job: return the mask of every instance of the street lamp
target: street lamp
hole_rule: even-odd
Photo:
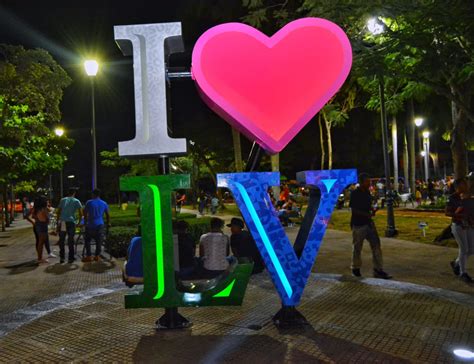
[[[95,94],[94,79],[98,72],[99,66],[98,62],[95,60],[86,60],[84,63],[85,73],[90,77],[91,83],[91,95],[92,117],[92,128],[91,132],[92,136],[92,191],[97,187],[97,159],[96,138],[95,105]]]
[[[420,117],[418,117],[414,119],[414,122],[417,128],[419,128],[423,125],[424,121],[424,118]],[[420,152],[420,154],[423,149],[423,146],[421,137],[419,133],[418,134],[418,143]],[[423,173],[423,168],[419,168],[421,169],[420,176],[420,178],[422,179],[424,178]],[[420,165],[421,167],[421,163],[420,161]],[[416,166],[415,167],[416,169]]]
[[[387,226],[385,234],[388,237],[392,237],[398,234],[395,225],[395,220],[393,206],[393,190],[391,180],[391,170],[388,147],[388,123],[386,111],[384,88],[384,78],[381,70],[378,76],[379,82],[379,95],[380,99],[381,121],[382,136],[383,148],[384,168],[386,180],[386,194],[387,216]],[[367,28],[371,34],[375,36],[384,33],[384,25],[379,22],[377,18],[372,18],[367,21]]]
[[[64,191],[63,188],[63,166],[60,170],[60,198],[64,197],[63,196]],[[65,131],[61,126],[59,126],[55,128],[55,135],[59,137],[61,137],[64,135]]]
[[[424,130],[422,134],[423,138],[424,150],[424,159],[425,173],[426,181],[430,180],[429,179],[429,168],[430,148],[430,143],[429,136],[430,138],[430,133],[428,130]]]
[[[414,119],[414,122],[416,126],[417,127],[423,126],[422,125],[424,121],[424,119],[420,117],[418,117]]]
[[[61,137],[64,135],[64,129],[61,127],[57,127],[55,130],[55,132],[56,136]]]

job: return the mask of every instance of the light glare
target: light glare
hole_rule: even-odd
[[[424,157],[426,156],[426,152],[425,151],[421,151],[420,154],[423,158]]]
[[[414,122],[417,127],[420,127],[423,123],[424,119],[420,117],[416,117],[418,118],[415,118]]]
[[[367,27],[370,33],[371,33],[374,35],[378,35],[383,33],[384,32],[384,28],[383,24],[380,23],[377,18],[372,18],[367,21]]]
[[[460,358],[465,359],[474,359],[474,352],[464,349],[457,349],[453,350],[454,355]]]
[[[55,134],[59,137],[63,136],[64,134],[64,129],[61,127],[59,127],[55,129]]]
[[[430,132],[428,131],[424,131],[422,135],[423,135],[423,138],[428,139],[430,135]]]
[[[95,60],[86,60],[84,63],[84,67],[87,75],[90,76],[96,76],[98,72],[99,66],[98,62]]]

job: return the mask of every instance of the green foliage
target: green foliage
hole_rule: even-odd
[[[127,226],[117,226],[110,228],[107,237],[107,247],[111,255],[116,258],[121,258],[126,256],[128,246],[132,238],[138,234],[137,226],[133,227]]]
[[[26,50],[20,46],[0,45],[0,183],[20,182],[24,180],[34,181],[55,170],[59,170],[66,159],[65,154],[72,145],[74,141],[64,136],[60,137],[56,136],[53,129],[60,117],[59,105],[63,94],[63,89],[68,86],[71,80],[66,73],[53,59],[46,51],[40,49]]]
[[[114,218],[112,221],[113,226],[109,230],[107,238],[107,246],[111,255],[117,258],[125,257],[127,252],[128,245],[133,237],[138,235],[138,228],[139,220],[140,219],[128,216],[121,216],[118,218]],[[188,231],[194,241],[198,243],[201,235],[210,231],[210,218],[208,217],[198,218],[185,216],[185,220],[189,225]],[[173,220],[173,230],[176,223],[178,220]]]

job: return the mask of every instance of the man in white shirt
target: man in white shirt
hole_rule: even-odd
[[[210,223],[211,227],[211,232],[202,235],[200,239],[200,254],[203,264],[203,274],[207,277],[214,277],[218,275],[228,268],[229,264],[227,258],[230,252],[229,245],[229,237],[222,232],[222,230],[224,223],[220,218],[212,218]]]

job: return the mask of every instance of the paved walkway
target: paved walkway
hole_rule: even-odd
[[[49,266],[37,266],[32,263],[35,256],[32,231],[22,221],[16,228],[0,235],[0,362],[22,361],[57,362],[73,360],[91,362],[101,361],[176,362],[241,362],[247,360],[260,363],[289,362],[449,362],[453,360],[452,349],[459,346],[474,346],[474,287],[464,284],[452,276],[448,263],[457,254],[455,249],[383,238],[383,247],[387,269],[397,280],[389,282],[368,278],[360,280],[349,277],[350,247],[350,234],[334,231],[327,232],[314,268],[315,274],[311,277],[300,308],[312,325],[308,330],[293,332],[278,332],[271,323],[270,317],[278,310],[278,297],[266,273],[253,277],[242,307],[185,309],[181,311],[196,324],[191,330],[155,333],[152,323],[163,313],[160,309],[123,310],[123,297],[127,291],[120,283],[120,262],[102,263],[85,266],[81,263],[60,266],[54,258]],[[370,270],[370,250],[365,248],[363,273],[368,277]],[[296,237],[297,228],[288,228],[288,236]],[[261,325],[262,330],[252,330],[249,325]]]
[[[457,255],[457,249],[448,247],[406,241],[398,239],[382,238],[382,247],[386,270],[398,281],[409,282],[444,289],[467,293],[474,296],[474,285],[469,285],[461,281],[454,276],[449,264]],[[350,266],[352,250],[352,237],[350,233],[332,230],[328,230],[324,239],[314,267],[312,272],[325,273],[332,273],[346,275],[350,275]],[[370,245],[366,241],[363,252],[363,266],[361,270],[363,275],[370,277],[372,272]],[[299,226],[286,229],[290,240],[294,241],[298,232]],[[468,269],[474,277],[474,256],[468,262]],[[233,216],[219,216],[217,216],[229,222]],[[197,213],[197,211],[183,208],[182,212]]]
[[[313,275],[305,291],[300,310],[311,324],[304,330],[277,331],[270,318],[279,308],[279,301],[272,284],[265,273],[252,278],[242,307],[187,308],[179,311],[194,322],[192,329],[172,331],[154,331],[154,321],[163,313],[161,309],[124,310],[123,297],[127,290],[123,289],[113,293],[97,294],[93,298],[60,305],[53,311],[19,328],[0,340],[0,362],[141,362],[148,363],[390,363],[453,363],[453,348],[470,347],[474,341],[474,303],[463,294],[453,294],[449,298],[419,286],[404,285],[372,279],[359,280],[339,276]]]
[[[9,229],[5,232],[0,232],[0,316],[32,305],[37,303],[71,293],[83,291],[90,288],[107,286],[115,282],[121,281],[120,262],[116,261],[110,262],[102,262],[84,266],[78,259],[75,264],[59,264],[59,258],[49,258],[50,264],[38,266],[36,262],[35,242],[30,223],[23,220],[17,220],[14,224],[14,229]],[[50,236],[52,250],[58,255],[57,237]]]

